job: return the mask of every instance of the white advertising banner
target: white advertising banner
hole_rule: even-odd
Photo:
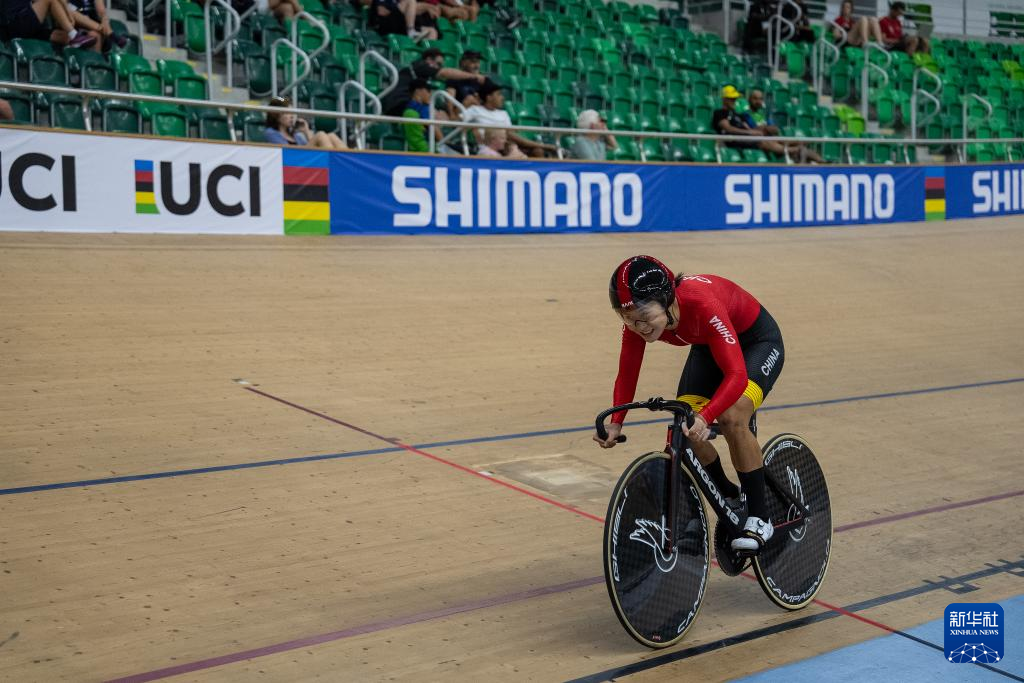
[[[0,230],[166,233],[283,234],[282,167],[280,149],[217,144],[34,131],[0,128]]]

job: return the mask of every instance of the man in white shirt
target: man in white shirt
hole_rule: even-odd
[[[512,123],[509,114],[503,109],[504,103],[504,97],[501,85],[488,80],[480,86],[479,94],[483,105],[475,105],[468,108],[464,116],[464,121],[469,122],[510,127]],[[508,141],[515,144],[531,157],[544,157],[546,152],[555,153],[557,150],[555,146],[526,138],[510,130],[507,135]],[[475,138],[482,143],[484,129],[474,130]]]

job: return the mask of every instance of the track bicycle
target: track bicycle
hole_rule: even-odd
[[[659,398],[611,407],[596,416],[596,429],[600,438],[607,438],[604,422],[609,415],[624,410],[645,409],[672,413],[665,450],[646,453],[632,462],[618,480],[609,503],[604,532],[604,571],[608,592],[617,617],[629,635],[647,647],[662,648],[679,643],[695,620],[703,600],[711,562],[709,525],[701,494],[717,515],[714,542],[718,567],[729,576],[739,575],[751,564],[759,584],[770,600],[785,610],[798,610],[811,602],[823,583],[829,561],[832,538],[830,501],[824,475],[810,446],[798,435],[782,433],[767,441],[763,447],[767,502],[775,533],[763,548],[753,554],[732,551],[730,541],[741,534],[747,515],[744,504],[724,498],[701,465],[682,429],[693,424],[693,410],[687,403]],[[717,424],[712,424],[711,439],[721,433]],[[750,422],[756,437],[756,416]]]

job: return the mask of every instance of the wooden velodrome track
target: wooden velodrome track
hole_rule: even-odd
[[[1023,593],[1024,468],[1019,411],[1024,380],[1024,218],[830,229],[467,238],[241,238],[190,236],[0,234],[0,680],[148,680],[176,674],[176,680],[605,680],[720,680],[760,671],[941,617],[949,602],[997,600]],[[601,576],[601,523],[611,486],[632,457],[662,445],[663,425],[626,426],[631,442],[610,452],[597,449],[586,426],[609,403],[620,331],[605,292],[613,265],[633,253],[653,253],[678,270],[728,275],[756,294],[780,322],[787,342],[786,368],[761,417],[762,436],[797,430],[815,446],[829,479],[836,531],[833,561],[818,603],[797,614],[778,611],[752,581],[712,571],[707,600],[686,642],[668,652],[649,652],[630,640],[613,615]],[[661,344],[648,350],[639,396],[672,394],[685,354]]]

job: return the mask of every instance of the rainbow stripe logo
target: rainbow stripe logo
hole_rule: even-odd
[[[308,234],[325,235],[330,234],[329,171],[329,154],[325,152],[312,152],[284,149],[282,159],[283,196],[284,204],[284,234]]]
[[[946,219],[946,210],[945,169],[941,167],[926,167],[925,172],[925,217],[927,221]]]
[[[135,160],[135,198],[137,214],[159,214],[154,193],[154,165],[152,160]]]

